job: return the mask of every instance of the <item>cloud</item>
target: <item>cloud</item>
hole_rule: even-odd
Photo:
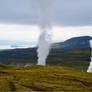
[[[0,39],[4,39],[13,40],[23,40],[33,42],[33,41],[37,41],[39,34],[39,28],[36,26],[24,25],[20,25],[6,24],[0,24]]]
[[[61,27],[57,26],[59,27],[54,27],[53,30],[53,40],[58,41],[63,41],[69,39],[73,37],[84,36],[92,36],[92,26],[79,26],[75,27],[77,26],[63,27]]]
[[[32,42],[37,42],[38,40],[38,36],[39,38],[40,31],[38,26],[23,25],[13,24],[0,24],[0,39],[7,40],[5,39],[14,40],[22,40]],[[82,36],[92,36],[92,26],[84,26],[80,27],[82,26],[75,27],[77,26],[66,27],[54,26],[52,30],[52,37],[54,42],[59,41],[63,41],[73,37]]]
[[[92,0],[52,0],[53,2],[53,24],[61,26],[83,26],[92,25],[91,20],[92,22]],[[37,24],[38,22],[39,14],[39,10],[36,3],[33,1],[37,1],[35,0],[0,0],[0,22],[3,23],[8,23],[25,24]]]

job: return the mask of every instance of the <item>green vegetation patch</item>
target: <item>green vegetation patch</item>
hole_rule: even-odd
[[[92,74],[90,73],[82,72],[78,70],[78,71],[75,69],[67,67],[55,66],[36,66],[20,67],[13,67],[5,66],[5,67],[9,67],[4,69],[4,67],[4,65],[1,65],[0,66],[0,90],[1,92],[6,91],[30,91],[28,92],[33,91],[91,91],[92,89]],[[2,70],[1,68],[3,66]]]

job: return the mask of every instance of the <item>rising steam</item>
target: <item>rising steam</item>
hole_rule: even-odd
[[[51,37],[51,26],[52,28],[51,23],[51,17],[52,19],[51,14],[51,0],[38,0],[39,5],[40,9],[40,22],[39,23],[41,24],[39,24],[41,32],[40,34],[38,46],[37,52],[38,54],[38,65],[46,65],[46,60],[49,53],[52,41],[50,40],[52,40]]]
[[[87,72],[92,72],[92,51],[91,54],[91,59],[90,66],[88,68]],[[89,41],[91,50],[92,50],[92,40]]]

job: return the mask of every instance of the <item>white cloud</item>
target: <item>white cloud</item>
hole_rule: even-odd
[[[54,40],[58,40],[58,41],[62,40],[62,41],[73,37],[82,36],[92,36],[92,26],[82,26],[76,27],[72,26],[74,27],[54,27],[53,30]]]
[[[8,24],[10,25],[6,24],[0,24],[0,39],[5,39],[18,40],[32,41],[37,41],[39,34],[39,28],[37,26],[23,25],[14,25],[10,24],[12,25]]]
[[[0,39],[4,39],[19,40],[23,40],[33,42],[38,40],[39,35],[40,31],[38,26],[26,25],[21,25],[13,24],[15,25],[11,24],[0,24]],[[54,26],[52,30],[53,35],[52,38],[53,36],[53,41],[63,41],[73,37],[82,36],[92,36],[92,26],[84,26],[80,27],[82,26],[76,27],[66,27]]]

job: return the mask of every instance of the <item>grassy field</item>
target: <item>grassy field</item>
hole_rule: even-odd
[[[92,91],[92,74],[90,73],[82,72],[78,70],[72,68],[59,66],[36,66],[20,67],[8,66],[4,65],[0,65],[0,92],[7,91]]]
[[[56,65],[59,66],[57,65],[72,67],[78,69],[82,71],[86,71],[88,67],[90,60],[91,50],[87,48],[81,49],[74,49],[66,50],[59,48],[55,49],[52,49],[49,56],[48,55],[47,62],[46,60],[47,65],[52,66]],[[33,65],[37,64],[37,57],[36,48],[30,49],[30,48],[28,49],[19,49],[11,50],[1,51],[0,54],[0,62],[4,63],[5,64],[11,64],[9,65],[13,64],[23,66],[27,64],[33,64]]]
[[[86,71],[88,67],[90,61],[91,51],[92,50],[86,48],[84,49],[72,49],[68,50],[56,49],[54,50],[53,48],[47,60],[47,64],[54,65],[58,65],[72,67],[78,69],[82,71]]]

